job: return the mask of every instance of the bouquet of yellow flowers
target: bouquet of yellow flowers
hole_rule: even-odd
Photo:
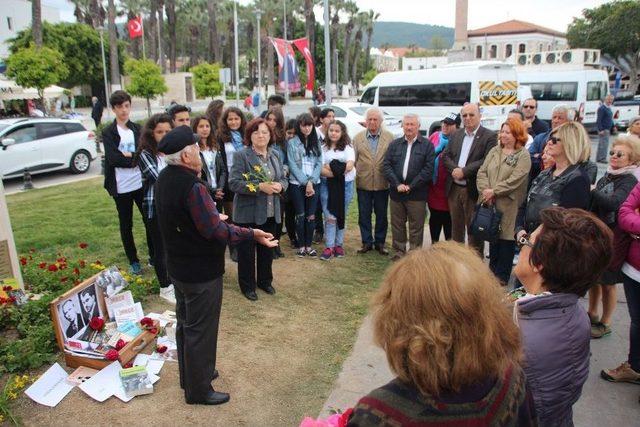
[[[247,189],[251,192],[257,192],[260,183],[272,183],[271,179],[260,165],[254,165],[252,170],[246,173],[241,174],[246,179],[244,180],[250,181],[246,185]]]

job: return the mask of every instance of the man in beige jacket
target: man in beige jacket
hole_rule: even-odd
[[[357,253],[365,253],[374,249],[382,255],[388,255],[388,251],[384,248],[388,225],[387,214],[389,195],[388,182],[383,173],[383,163],[386,151],[390,143],[394,138],[392,134],[382,128],[383,120],[383,113],[377,108],[369,108],[365,114],[366,128],[354,137],[353,142],[355,152],[356,184],[358,199],[359,225],[361,234],[362,247]],[[375,233],[372,233],[372,212],[376,214]]]

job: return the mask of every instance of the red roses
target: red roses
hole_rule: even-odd
[[[101,331],[104,327],[105,323],[104,319],[103,319],[99,317],[92,317],[89,323],[90,328],[96,331]]]
[[[119,339],[116,344],[115,349],[119,351],[120,350],[125,347],[128,343],[123,340],[124,339]]]
[[[108,360],[113,361],[117,360],[119,356],[119,352],[117,350],[111,349],[105,354],[105,358]]]

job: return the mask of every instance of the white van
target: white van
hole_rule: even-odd
[[[533,96],[538,102],[537,116],[543,120],[550,120],[553,107],[559,104],[565,104],[574,109],[578,113],[582,123],[589,131],[595,129],[596,123],[596,114],[601,101],[609,93],[608,76],[604,70],[590,69],[566,70],[546,69],[532,70],[517,69],[518,84],[529,86]]]
[[[440,121],[450,113],[459,113],[464,104],[470,102],[480,104],[482,125],[493,130],[498,130],[510,110],[518,107],[518,84],[514,65],[495,61],[475,61],[448,64],[439,68],[380,73],[365,87],[360,102],[380,107],[389,114],[400,117],[408,113],[415,113],[421,118],[421,132],[430,134],[440,128]]]

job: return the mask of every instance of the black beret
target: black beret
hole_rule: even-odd
[[[167,155],[176,153],[188,146],[197,143],[199,139],[197,135],[194,134],[191,128],[185,125],[181,125],[173,129],[162,138],[158,145],[158,151]]]

